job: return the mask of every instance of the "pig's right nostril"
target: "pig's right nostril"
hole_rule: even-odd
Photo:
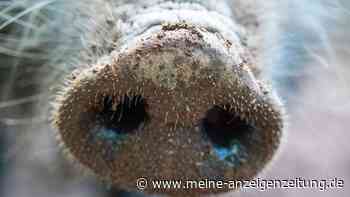
[[[125,95],[118,99],[118,100],[111,96],[107,96],[103,98],[102,109],[97,115],[98,124],[102,126],[107,129],[115,131],[116,133],[127,134],[134,131],[140,127],[144,123],[149,119],[147,112],[147,104],[145,99],[141,95],[137,95],[131,96]]]
[[[126,141],[131,134],[133,134],[149,120],[149,116],[147,113],[147,105],[146,101],[142,96],[138,94],[134,95],[128,95],[126,94],[120,97],[112,96],[102,96],[101,101],[97,107],[99,110],[94,113],[96,123],[95,123],[94,127],[90,129],[91,137],[94,141],[92,142],[102,142],[106,145],[105,150],[103,153],[105,159],[113,159],[114,150],[116,150],[122,143]]]

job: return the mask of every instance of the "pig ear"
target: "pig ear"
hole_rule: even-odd
[[[264,30],[263,29],[263,24],[265,20],[265,15],[271,11],[271,6],[268,6],[269,3],[264,1],[264,2],[257,0],[230,0],[229,3],[230,8],[232,11],[232,20],[236,22],[242,29],[240,33],[241,39],[244,44],[248,48],[254,62],[254,67],[251,68],[256,76],[260,75],[264,69],[264,66],[262,61],[263,55],[264,46],[263,39],[264,38],[262,34]]]
[[[234,20],[235,18],[236,22],[244,26],[249,29],[251,28],[255,28],[259,25],[259,21],[258,17],[259,13],[259,9],[261,5],[261,3],[259,3],[259,0],[231,0],[230,5],[234,15]]]

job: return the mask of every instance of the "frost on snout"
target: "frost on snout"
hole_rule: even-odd
[[[282,120],[281,107],[276,98],[258,82],[251,70],[253,66],[248,53],[241,43],[233,43],[220,36],[205,29],[184,24],[163,25],[161,30],[137,37],[119,50],[111,53],[109,62],[101,63],[80,71],[56,99],[54,115],[54,124],[58,131],[58,135],[67,153],[84,166],[116,187],[128,190],[136,190],[135,183],[138,178],[145,177],[149,180],[202,180],[206,179],[225,180],[249,179],[258,174],[272,158],[278,146],[282,128]],[[223,190],[165,190],[164,192],[177,194],[186,193],[210,193],[227,191]],[[148,187],[146,193],[158,192]]]

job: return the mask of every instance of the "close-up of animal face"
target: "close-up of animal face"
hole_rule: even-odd
[[[0,125],[2,145],[0,149],[1,172],[0,176],[4,184],[0,186],[5,196],[120,196],[124,197],[143,196],[291,196],[298,195],[307,196],[315,190],[321,197],[333,192],[339,196],[346,195],[345,185],[348,178],[343,154],[335,154],[331,164],[322,163],[338,145],[344,150],[349,150],[339,137],[347,123],[338,123],[346,113],[336,113],[338,118],[329,119],[335,108],[347,106],[348,91],[345,85],[347,68],[343,66],[345,37],[341,28],[347,16],[344,2],[301,2],[297,1],[275,2],[232,0],[211,1],[157,0],[84,0],[73,2],[54,0],[32,0],[10,1],[0,1],[0,91]],[[329,137],[321,138],[331,132],[335,134],[330,138],[339,142],[337,146],[325,146]],[[324,175],[321,171],[337,164],[344,164],[344,168],[335,169]],[[324,94],[330,89],[341,93]],[[334,125],[332,132],[323,124]],[[338,104],[332,104],[334,98]]]

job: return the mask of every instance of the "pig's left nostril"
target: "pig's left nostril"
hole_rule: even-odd
[[[256,130],[254,126],[250,124],[236,113],[230,110],[230,105],[220,106],[215,105],[215,106],[208,110],[202,122],[202,131],[208,139],[213,145],[215,154],[218,158],[227,162],[231,165],[236,166],[243,162],[247,157],[247,151],[245,146],[245,142],[250,134]]]
[[[241,119],[239,115],[235,113],[228,110],[228,106],[221,107],[219,106],[215,106],[208,110],[205,117],[202,122],[202,129],[211,142],[216,146],[221,147],[229,147],[233,140],[239,140],[244,137],[247,133],[253,132],[254,128],[253,126],[247,123],[247,121]]]

